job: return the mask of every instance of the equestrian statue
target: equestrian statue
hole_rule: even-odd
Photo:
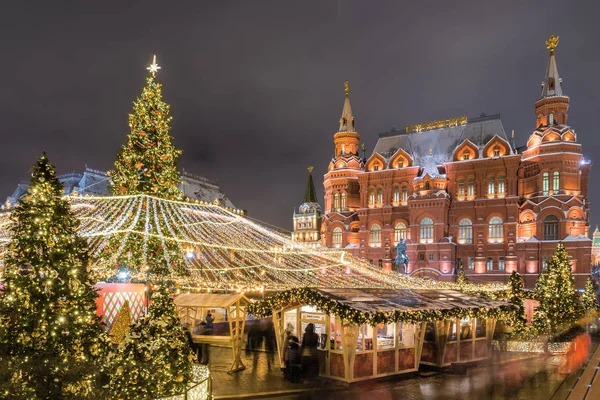
[[[400,239],[396,246],[396,257],[394,262],[396,269],[398,273],[405,274],[408,269],[409,258],[406,253],[406,245],[404,239]],[[401,268],[402,265],[402,270]]]

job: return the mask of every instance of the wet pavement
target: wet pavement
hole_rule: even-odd
[[[421,400],[454,399],[458,400],[489,399],[558,400],[566,398],[561,394],[568,393],[569,382],[577,379],[575,375],[569,376],[558,372],[563,359],[559,356],[532,356],[516,361],[510,361],[504,356],[501,361],[469,368],[466,375],[456,375],[446,372],[438,372],[420,373],[428,376],[398,377],[383,381],[357,383],[350,385],[340,382],[323,379],[311,384],[293,384],[284,380],[278,364],[264,352],[243,354],[243,361],[248,369],[232,374],[227,373],[231,363],[231,350],[226,348],[211,348],[211,371],[213,378],[213,392],[215,399],[236,398],[250,398],[267,395],[282,400],[334,399],[353,400],[373,399],[382,400],[394,399]]]

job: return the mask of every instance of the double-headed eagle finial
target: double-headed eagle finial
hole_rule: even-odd
[[[554,49],[558,46],[559,40],[559,36],[554,36],[553,33],[547,41],[546,39],[546,48],[550,50],[550,54],[552,54],[554,53]]]
[[[314,167],[312,166],[308,166],[308,168],[307,168],[310,175],[312,172]]]

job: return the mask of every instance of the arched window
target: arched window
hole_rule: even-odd
[[[430,190],[430,183],[431,182],[427,181],[425,183],[425,190]]]
[[[463,153],[463,160],[469,160],[471,158],[470,153],[470,151],[469,150],[465,150]]]
[[[400,199],[400,189],[398,186],[394,186],[393,193],[393,203],[395,204],[399,203]]]
[[[493,243],[500,243],[504,241],[503,234],[503,220],[499,217],[492,217],[489,222],[489,227],[488,242]]]
[[[501,196],[505,194],[505,177],[504,175],[500,175],[498,178],[498,194],[501,195]]]
[[[553,215],[549,215],[544,218],[543,225],[543,240],[558,240],[558,222],[559,222],[557,217]]]
[[[375,203],[375,193],[374,189],[370,189],[369,192],[369,198],[368,202],[370,207],[373,207]]]
[[[337,193],[335,194],[334,195],[334,206],[333,204],[334,211],[337,211],[339,208],[339,194]]]
[[[496,145],[493,149],[493,157],[499,157],[500,155],[500,148],[497,146]]]
[[[426,217],[421,220],[420,225],[420,243],[433,243],[434,225],[433,221],[430,217]]]
[[[341,199],[340,203],[340,207],[343,212],[346,208],[346,193],[341,193],[340,198]]]
[[[377,191],[377,202],[378,206],[382,206],[383,204],[383,193],[382,188],[378,188]]]
[[[495,192],[495,180],[493,176],[490,176],[488,179],[488,196],[493,196]]]
[[[407,229],[406,224],[402,222],[400,222],[395,225],[394,230],[394,242],[397,243],[402,239],[406,239],[406,235]]]
[[[408,190],[407,186],[403,185],[402,187],[401,196],[401,202],[405,204],[407,202],[408,194]]]
[[[376,171],[380,170],[379,169],[379,163],[375,163],[374,166],[373,170]]]
[[[332,240],[332,242],[333,246],[337,247],[341,247],[342,245],[342,235],[343,233],[342,228],[338,227],[337,227],[333,229]]]
[[[342,144],[342,147],[341,150],[343,156],[345,153],[345,146],[346,145]]]
[[[557,171],[556,170],[553,174],[553,190],[554,194],[558,194],[560,189],[560,173]]]
[[[464,244],[471,244],[472,242],[472,223],[470,219],[466,218],[463,219],[459,221],[459,243]]]
[[[377,224],[375,224],[371,226],[370,231],[370,238],[369,243],[371,247],[380,247],[381,245],[381,226]]]
[[[458,182],[458,190],[457,194],[459,198],[463,198],[465,194],[465,184],[464,179],[460,179]]]
[[[543,174],[543,178],[542,187],[543,195],[546,196],[549,194],[549,176],[548,172],[544,172]]]
[[[554,117],[553,113],[551,113],[549,114],[548,125],[553,125],[554,123]]]
[[[467,194],[469,198],[473,198],[475,195],[475,185],[474,178],[469,178],[467,184]]]

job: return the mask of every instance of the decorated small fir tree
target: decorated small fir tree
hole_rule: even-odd
[[[71,212],[69,204],[62,199],[63,188],[45,153],[33,168],[30,187],[11,213],[12,225],[12,241],[5,259],[5,281],[0,297],[0,367],[4,375],[0,380],[0,398],[99,398],[97,381],[109,345],[104,330],[96,313],[96,293],[90,275],[86,240],[76,235],[78,221]]]
[[[581,304],[584,314],[589,317],[593,316],[597,313],[599,306],[596,294],[592,280],[588,277],[581,299]]]
[[[134,103],[133,111],[129,116],[130,131],[127,142],[122,148],[115,162],[115,169],[109,172],[112,180],[111,191],[116,195],[135,195],[142,194],[172,200],[183,200],[183,194],[179,187],[181,179],[177,166],[177,161],[182,152],[176,149],[169,134],[171,118],[169,114],[169,106],[162,100],[162,85],[156,81],[156,72],[159,68],[155,60],[149,68],[150,72],[141,95]],[[149,273],[153,275],[186,274],[184,251],[179,243],[164,238],[170,232],[164,218],[150,220],[148,211],[157,206],[152,198],[141,198],[140,212],[137,223],[133,228],[134,233],[117,233],[112,235],[104,249],[103,257],[112,268],[130,267],[139,273]],[[116,271],[109,271],[108,275]]]
[[[536,284],[534,293],[535,299],[541,303],[534,313],[533,326],[538,333],[549,333],[553,334],[560,333],[561,329],[568,329],[581,315],[581,307],[579,299],[575,289],[575,282],[571,270],[571,263],[567,252],[563,244],[559,243],[555,252],[548,264],[546,270],[541,273]]]
[[[133,399],[152,399],[182,393],[191,377],[192,366],[194,355],[188,343],[185,332],[177,316],[174,303],[165,287],[161,287],[153,295],[148,314],[133,325],[130,332],[119,346],[118,351],[110,361],[109,368],[111,372],[110,391],[113,397],[126,400]]]
[[[508,323],[515,333],[521,332],[525,327],[526,323],[524,302],[525,294],[523,277],[514,270],[509,277],[509,288],[506,295],[506,300],[517,307],[514,312],[508,319]]]
[[[459,266],[458,275],[456,280],[456,284],[462,287],[468,284],[470,282],[469,281],[466,275],[462,266],[462,265]]]
[[[130,331],[131,319],[131,313],[129,305],[129,301],[125,301],[118,313],[109,331],[109,335],[112,343],[115,344],[120,344],[125,338],[126,334]]]

